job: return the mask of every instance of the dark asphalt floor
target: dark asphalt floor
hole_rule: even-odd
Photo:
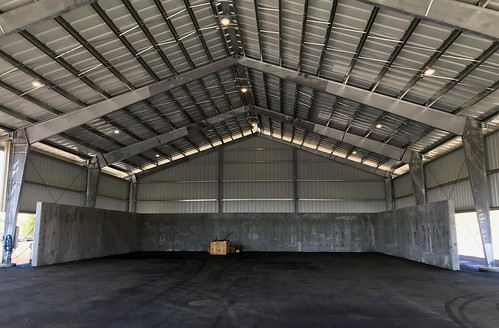
[[[499,274],[470,271],[453,272],[401,259],[376,254],[326,253],[244,253],[218,257],[202,253],[142,253],[36,268],[0,269],[0,327],[256,327],[260,328],[271,327],[422,327],[499,328]]]

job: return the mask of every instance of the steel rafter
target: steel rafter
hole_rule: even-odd
[[[29,26],[38,22],[58,16],[82,6],[90,4],[98,0],[39,0],[27,4],[0,15],[0,37],[8,35],[25,29]]]
[[[417,1],[409,0],[359,0],[373,5],[383,7],[416,17],[423,19],[429,20],[461,30],[463,30],[495,40],[499,40],[499,31],[496,24],[499,20],[499,11],[491,10],[454,0],[421,0]]]
[[[379,11],[379,7],[374,7],[372,11],[361,38],[356,49],[355,53],[349,66],[343,79],[343,84],[347,84],[353,70],[362,50],[367,39],[374,22]]]
[[[433,95],[425,104],[425,106],[430,107],[436,102],[444,95],[450,90],[457,85],[478,67],[491,56],[496,53],[497,50],[499,50],[499,42],[495,42],[487,49],[477,58],[463,70],[453,79],[442,88]]]
[[[460,135],[463,133],[467,118],[432,109],[413,103],[397,99],[359,88],[328,80],[321,78],[301,74],[298,72],[255,60],[246,57],[237,59],[239,63],[250,68],[259,70],[275,76],[337,96],[347,99],[391,113],[447,131]]]
[[[382,69],[371,86],[369,90],[374,92],[385,75],[393,63],[397,58],[403,48],[419,24],[421,20],[418,18],[414,18],[402,37]]]
[[[220,70],[234,65],[236,61],[232,58],[228,58],[221,61],[214,63],[208,65],[178,76],[151,84],[147,86],[119,95],[111,99],[102,101],[82,109],[73,111],[52,119],[27,128],[28,135],[30,142],[35,142],[83,124],[97,118],[115,111],[122,108],[175,88],[179,86],[196,80],[204,76]]]
[[[312,132],[361,148],[365,149],[390,158],[407,163],[409,162],[411,151],[407,151],[406,149],[400,148],[350,133],[328,127],[304,120],[295,118],[289,115],[283,114],[263,108],[257,106],[253,106],[253,111],[280,121],[291,124],[296,127],[307,131]]]
[[[410,90],[424,75],[425,70],[432,66],[456,40],[463,32],[456,30],[451,33],[451,34],[442,44],[437,50],[419,70],[399,93],[397,97],[398,99],[402,99]]]

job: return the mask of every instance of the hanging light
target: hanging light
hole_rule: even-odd
[[[430,76],[434,74],[436,72],[435,69],[429,68],[427,68],[424,73],[425,76]]]
[[[229,18],[225,17],[223,17],[220,21],[220,22],[222,25],[223,26],[228,26],[230,23],[231,22]]]
[[[382,124],[378,123],[376,126],[376,128],[379,128],[377,129],[382,128]]]
[[[43,84],[39,81],[36,80],[32,82],[32,86],[36,88],[38,88],[42,86]]]
[[[119,134],[120,132],[120,131],[116,129],[115,131],[114,129],[114,134]]]
[[[242,93],[245,93],[249,90],[245,87],[242,87],[241,90]]]

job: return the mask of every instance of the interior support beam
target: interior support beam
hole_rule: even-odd
[[[224,164],[223,155],[223,147],[219,149],[218,172],[218,195],[217,199],[218,203],[218,213],[223,213],[223,168]]]
[[[299,207],[298,182],[298,165],[297,152],[297,148],[293,148],[293,197],[294,209],[294,213],[298,213],[299,211]]]
[[[139,142],[105,154],[96,155],[96,161],[101,168],[142,153],[146,151],[154,148],[174,141],[187,136],[202,129],[215,124],[220,123],[226,120],[246,112],[245,107],[241,107],[213,117],[201,122],[192,124]]]
[[[416,1],[412,0],[362,0],[361,1],[374,5],[383,7],[416,17],[430,20],[461,30],[465,30],[469,32],[490,38],[495,40],[499,40],[499,29],[497,29],[497,23],[499,20],[499,12],[474,5],[452,0],[420,0]]]
[[[322,78],[304,74],[288,69],[260,61],[245,57],[239,57],[237,63],[249,68],[258,70],[298,84],[302,85],[340,97],[347,99],[391,113],[458,135],[462,135],[466,124],[467,118],[422,106],[417,104],[383,95],[359,88],[332,81]]]
[[[207,75],[214,73],[236,64],[235,58],[230,57],[224,59],[173,77],[117,96],[100,102],[56,117],[50,120],[45,121],[26,128],[26,133],[30,144],[37,142],[49,137],[79,126],[93,120],[125,107],[159,94],[173,89],[199,79]]]
[[[255,113],[263,115],[279,121],[291,124],[296,127],[312,132],[359,147],[405,163],[409,163],[411,154],[411,151],[360,136],[314,123],[300,119],[296,119],[291,116],[259,107],[257,106],[253,106],[253,110]]]
[[[410,162],[409,164],[412,183],[413,191],[417,205],[426,204],[425,189],[424,170],[423,166],[423,162],[421,157],[417,152],[413,152],[411,156]]]
[[[136,174],[135,176],[134,174],[130,176],[129,185],[130,186],[129,191],[128,212],[135,213],[136,213],[137,193],[137,181]]]
[[[6,143],[6,154],[8,154],[8,167],[6,200],[5,209],[6,213],[5,222],[2,264],[8,267],[11,263],[11,259],[16,233],[16,227],[20,196],[23,183],[29,147],[24,128],[14,132],[11,141]]]
[[[101,169],[98,164],[95,160],[91,160],[87,168],[87,179],[86,202],[86,207],[95,208],[96,203],[98,194],[99,179],[100,177]]]
[[[290,146],[295,148],[333,161],[371,173],[379,176],[385,178],[391,178],[392,174],[391,172],[383,170],[373,167],[357,162],[352,161],[345,158],[340,157],[307,147],[303,147],[297,144],[288,142],[276,137],[269,136],[264,134],[258,134],[258,136],[275,142]]]
[[[486,177],[485,152],[484,140],[480,124],[475,121],[470,120],[467,126],[464,134],[462,138],[464,151],[473,195],[477,214],[485,257],[488,267],[495,267],[494,260],[492,238],[492,233],[490,219],[490,213],[488,189]]]
[[[393,193],[393,179],[390,177],[384,179],[385,185],[386,206],[386,211],[391,211],[395,209],[394,207],[394,203],[393,198],[394,200]]]
[[[79,7],[90,4],[98,0],[38,0],[4,13],[0,14],[0,37],[26,29],[30,25],[46,19],[54,18]]]

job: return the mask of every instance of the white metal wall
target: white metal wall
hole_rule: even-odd
[[[34,212],[36,209],[36,202],[41,201],[68,205],[85,206],[86,188],[87,168],[39,153],[32,151],[29,154],[25,171],[25,176],[20,199],[20,212]],[[99,186],[99,195],[97,201],[96,207],[115,210],[126,210],[128,202],[128,182],[124,180],[101,174]]]
[[[427,202],[432,202],[450,199],[454,200],[456,209],[461,211],[468,210],[474,210],[474,202],[470,184],[468,177],[468,170],[465,160],[464,149],[459,149],[428,163],[424,166]],[[499,133],[495,133],[485,138],[488,175],[487,175],[490,201],[490,205],[493,209],[499,207]],[[411,206],[415,204],[412,188],[410,174],[405,174],[393,180],[395,203],[396,208]]]
[[[222,208],[224,213],[283,213],[295,211],[295,194],[298,198],[298,212],[334,212],[338,213],[377,212],[386,210],[386,198],[383,178],[373,174],[363,171],[298,150],[296,166],[294,162],[294,148],[262,138],[255,137],[236,143],[227,145],[222,151],[222,159],[220,163],[220,150],[141,178],[137,184],[137,211],[143,213],[209,213],[218,212],[218,202],[222,197]],[[222,172],[221,181],[221,189],[219,189],[219,172]]]

